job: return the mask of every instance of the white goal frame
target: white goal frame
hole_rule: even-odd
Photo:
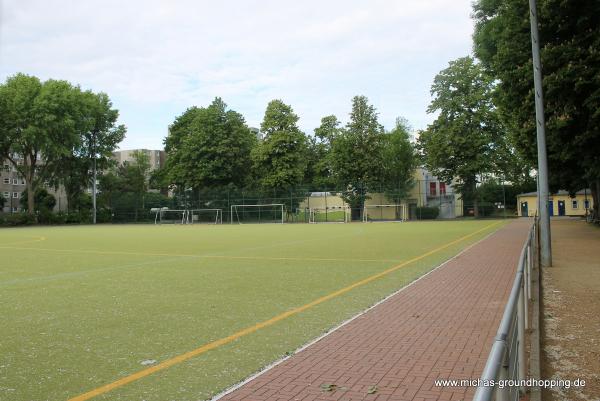
[[[176,224],[186,224],[187,222],[187,210],[185,209],[179,209],[159,208],[154,208],[150,210],[156,212],[155,219],[155,224],[162,224],[163,220],[163,214],[166,212],[178,212],[182,213],[181,221],[178,223],[173,223]],[[178,220],[173,220],[176,221]]]
[[[351,216],[351,211],[349,206],[341,206],[337,207],[333,206],[335,207],[331,207],[311,208],[309,210],[309,223],[313,224],[318,223],[349,223]],[[326,213],[331,212],[338,212],[341,211],[344,213],[344,221],[317,221],[316,216],[317,212],[322,212]]]
[[[231,205],[230,218],[230,223],[234,225],[234,212],[235,210],[235,215],[237,219],[237,224],[244,224],[240,220],[237,211],[237,207],[258,207],[256,208],[265,207],[273,207],[277,206],[281,207],[281,224],[285,223],[284,222],[285,210],[285,205],[281,203],[275,203],[271,204],[241,204]]]
[[[399,208],[400,212],[400,219],[388,220],[381,220],[381,222],[386,221],[398,221],[403,222],[408,220],[406,205],[402,204],[381,204],[379,205],[364,205],[362,219],[363,222],[369,222],[369,212],[368,214],[369,209],[380,208],[392,208],[396,209]],[[377,220],[374,221],[377,222]]]
[[[215,212],[215,219],[213,224],[222,224],[222,218],[223,214],[222,209],[218,208],[201,208],[197,209],[189,209],[185,212],[187,212],[187,224],[202,224],[201,222],[195,223],[193,219],[194,212],[208,212],[212,211]]]

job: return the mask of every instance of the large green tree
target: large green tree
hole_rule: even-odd
[[[255,174],[259,183],[264,190],[285,191],[304,183],[307,170],[308,140],[306,136],[298,127],[297,123],[299,119],[291,107],[280,100],[273,100],[267,106],[261,128],[264,137],[252,153]]]
[[[176,119],[170,128],[168,136],[165,140],[165,149],[167,153],[167,179],[173,183],[186,188],[190,187],[195,188],[226,186],[230,184],[237,186],[243,186],[249,178],[251,165],[250,153],[256,142],[256,137],[248,128],[242,115],[232,110],[227,109],[227,105],[219,98],[215,98],[211,105],[205,108],[194,107],[189,109]]]
[[[431,90],[433,99],[427,110],[430,113],[439,113],[437,117],[419,137],[419,146],[422,152],[424,165],[441,180],[449,183],[454,181],[454,186],[466,203],[472,202],[477,213],[475,192],[478,181],[482,174],[498,172],[499,153],[498,149],[505,146],[503,129],[492,99],[493,81],[471,57],[463,57],[449,63],[449,67],[441,71],[435,78]]]
[[[335,181],[331,164],[331,151],[332,143],[336,137],[340,135],[342,131],[341,124],[337,117],[333,115],[322,117],[320,126],[314,130],[314,137],[310,137],[310,152],[307,181],[316,189],[332,189],[335,185]]]
[[[38,78],[22,74],[17,74],[8,78],[4,84],[0,85],[0,153],[0,158],[9,160],[21,176],[25,178],[28,193],[36,193],[37,189],[46,181],[51,181],[55,179],[61,163],[79,143],[77,128],[79,117],[77,106],[80,90],[65,81],[49,80],[42,83]],[[28,212],[33,215],[35,208],[35,197],[31,195],[28,199]]]
[[[397,118],[395,127],[383,137],[382,157],[384,162],[383,167],[383,172],[382,185],[388,199],[398,204],[404,199],[414,183],[414,172],[417,166],[418,162],[415,152],[415,148],[410,139],[410,126],[405,118]]]
[[[125,136],[126,129],[124,125],[117,125],[118,110],[112,108],[112,103],[107,94],[103,93],[96,94],[90,91],[80,92],[80,97],[77,105],[79,113],[77,128],[79,139],[77,146],[73,147],[71,153],[63,159],[59,166],[59,171],[57,175],[58,180],[65,188],[70,209],[79,209],[80,200],[85,191],[92,183],[94,167],[97,171],[106,170],[112,163],[112,154]]]
[[[353,213],[353,219],[359,218],[360,213],[370,190],[379,189],[385,174],[385,163],[383,155],[384,138],[385,134],[383,126],[379,123],[376,109],[370,104],[365,96],[355,96],[352,100],[352,110],[350,114],[350,119],[343,131],[332,140],[331,153],[331,166],[336,182],[343,187],[342,197],[351,206]]]
[[[546,132],[550,186],[551,190],[566,189],[572,192],[588,186],[592,189],[595,212],[599,209],[600,183],[600,83],[600,1],[588,1],[538,0],[538,11],[546,121]],[[537,165],[536,126],[532,62],[528,3],[520,0],[479,0],[474,3],[474,16],[476,23],[474,38],[474,51],[482,63],[498,82],[497,103],[505,121],[511,128],[512,140],[516,148],[530,164]]]

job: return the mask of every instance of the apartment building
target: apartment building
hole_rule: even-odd
[[[0,212],[9,213],[17,213],[25,210],[21,205],[22,194],[26,189],[26,180],[18,173],[16,169],[8,160],[4,160],[0,166],[0,194],[5,199],[4,206]],[[63,211],[67,209],[67,201],[66,194],[62,188],[55,189],[48,187],[45,189],[56,198],[56,203],[54,211]],[[16,163],[23,163],[22,159]]]
[[[158,169],[164,166],[166,158],[166,152],[162,150],[136,149],[129,150],[122,150],[113,152],[113,158],[119,166],[125,162],[130,163],[134,161],[134,152],[141,152],[147,155],[149,158],[151,169],[151,171]]]

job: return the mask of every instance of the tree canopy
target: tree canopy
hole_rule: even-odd
[[[458,180],[454,185],[466,201],[472,201],[478,179],[482,174],[498,172],[501,149],[505,147],[504,131],[492,99],[493,81],[471,57],[463,57],[449,63],[449,67],[440,72],[435,78],[431,90],[433,99],[427,111],[431,113],[439,112],[438,116],[419,137],[419,146],[422,152],[424,165],[437,177],[448,183]]]
[[[255,148],[252,154],[257,181],[264,189],[279,190],[287,190],[304,183],[307,170],[308,139],[304,133],[298,128],[297,123],[299,119],[291,107],[280,100],[273,100],[267,106],[261,128],[264,138]]]
[[[596,1],[580,1],[538,0],[538,12],[546,122],[546,132],[550,189],[554,191],[564,189],[574,192],[589,185],[593,191],[595,206],[597,211],[600,188],[600,153],[600,86],[598,80],[600,65],[600,3]],[[534,92],[528,3],[515,0],[479,0],[474,3],[474,16],[476,24],[474,36],[474,50],[483,65],[498,83],[496,94],[497,104],[504,120],[510,127],[511,138],[517,151],[533,166],[537,165],[537,155]]]
[[[168,136],[165,140],[165,149],[167,153],[167,177],[172,183],[197,189],[209,186],[225,186],[230,184],[242,187],[249,180],[251,163],[250,153],[256,142],[256,137],[248,128],[243,117],[237,112],[228,109],[226,104],[220,98],[216,98],[207,108],[192,107],[175,119],[174,123],[170,127]]]

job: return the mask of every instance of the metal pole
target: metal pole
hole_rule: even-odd
[[[93,196],[92,194],[93,202],[93,224],[97,224],[97,208],[96,203],[97,191],[97,187],[96,183],[97,179],[97,172],[96,149],[96,138],[93,134],[93,175],[92,190]]]
[[[548,174],[546,148],[545,121],[544,112],[541,62],[540,55],[536,0],[529,0],[532,49],[534,76],[536,119],[537,135],[538,167],[538,198],[540,202],[540,228],[541,260],[542,266],[552,266],[551,242],[550,221],[548,206],[548,199],[549,195],[548,184]]]
[[[517,334],[518,338],[517,351],[517,379],[522,380],[526,379],[525,366],[526,366],[525,359],[525,320],[527,311],[524,296],[524,283],[522,283],[520,289],[518,301],[517,318]],[[519,389],[521,394],[525,394],[525,387],[520,384]]]

